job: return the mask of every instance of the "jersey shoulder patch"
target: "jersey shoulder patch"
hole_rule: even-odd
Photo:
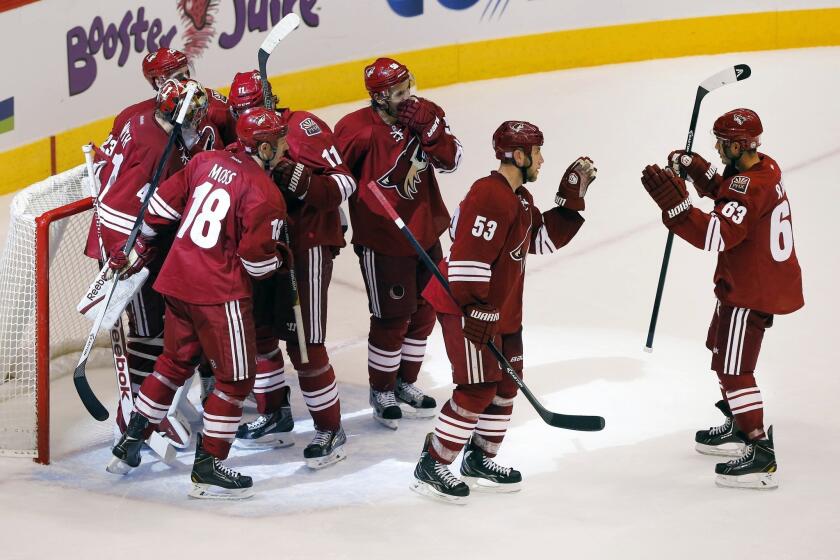
[[[738,193],[742,194],[746,194],[749,185],[750,179],[749,177],[741,175],[737,175],[730,180],[729,189]]]
[[[311,117],[308,117],[300,122],[299,126],[309,137],[318,135],[322,132],[321,128],[317,122]]]

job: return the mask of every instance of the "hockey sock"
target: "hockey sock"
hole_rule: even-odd
[[[765,435],[763,421],[763,400],[753,374],[729,375],[723,374],[718,376],[725,390],[726,400],[730,407],[737,428],[752,440],[763,439]]]
[[[471,437],[479,419],[479,410],[483,410],[492,399],[495,392],[495,383],[483,383],[482,384],[460,385],[456,386],[451,399],[444,404],[437,418],[429,450],[430,455],[437,461],[446,464],[451,464]]]
[[[180,384],[155,370],[143,383],[135,400],[135,410],[149,420],[148,434],[144,434],[147,438],[156,426],[165,418],[176,392],[183,383],[182,380]]]
[[[324,344],[311,344],[306,346],[309,359],[307,364],[301,364],[299,348],[295,345],[289,343],[288,348],[289,355],[297,371],[299,383],[303,398],[317,428],[323,430],[336,431],[340,427],[341,421],[340,403],[335,374],[331,365]]]
[[[132,389],[132,393],[136,396],[141,384],[154,370],[155,363],[157,359],[161,354],[163,350],[163,336],[154,338],[129,336],[127,339],[127,352],[126,358],[128,363],[129,373]]]
[[[482,449],[487,456],[492,458],[496,456],[504,438],[510,421],[513,405],[513,398],[507,398],[496,395],[490,405],[479,416],[473,439],[473,444]]]
[[[215,387],[205,403],[203,417],[203,448],[211,455],[221,460],[226,459],[242,417],[243,400],[251,391],[253,380],[247,379],[235,382],[217,380]]]
[[[435,313],[433,307],[424,301],[418,305],[418,309],[411,317],[401,349],[401,360],[398,375],[404,382],[412,384],[416,382],[424,359],[426,347],[426,340],[433,330],[435,322]]]
[[[276,412],[280,407],[289,402],[289,388],[286,383],[283,356],[279,348],[275,348],[270,354],[258,354],[256,358],[256,372],[253,390],[257,405],[257,409],[260,414]]]
[[[409,321],[409,317],[402,317],[394,319],[382,319],[372,316],[370,323],[368,354],[368,367],[370,387],[377,391],[393,391],[395,387],[397,374],[400,367],[402,347]]]

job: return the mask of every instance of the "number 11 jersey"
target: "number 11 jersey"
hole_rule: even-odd
[[[216,150],[197,154],[185,168],[165,181],[153,195],[144,219],[145,226],[158,231],[170,225],[177,226],[174,241],[153,287],[159,292],[193,304],[203,305],[223,303],[252,296],[251,278],[267,278],[279,267],[276,244],[286,212],[284,200],[269,175],[247,154]]]
[[[693,207],[685,220],[671,226],[672,231],[696,247],[718,254],[718,262],[714,277],[716,297],[725,305],[752,309],[772,314],[788,314],[804,306],[801,271],[795,251],[790,204],[782,182],[781,171],[777,163],[767,155],[759,153],[760,161],[748,170],[740,172],[728,166],[715,196],[715,208],[710,214]]]

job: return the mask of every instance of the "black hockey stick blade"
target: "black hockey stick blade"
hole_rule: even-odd
[[[600,431],[604,429],[605,425],[605,418],[598,416],[576,415],[569,415],[551,412],[546,410],[544,414],[541,410],[540,415],[546,423],[554,427],[571,430],[580,431]]]
[[[98,399],[91,389],[85,374],[85,364],[79,364],[75,370],[73,378],[74,384],[80,399],[88,412],[98,421],[104,421],[108,419],[109,415],[107,410]]]

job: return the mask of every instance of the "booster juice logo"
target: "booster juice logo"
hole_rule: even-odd
[[[100,52],[107,62],[117,55],[117,65],[122,68],[127,62],[132,51],[142,56],[146,52],[152,52],[161,47],[169,47],[178,32],[177,25],[168,25],[158,18],[146,20],[146,7],[139,7],[135,12],[127,11],[120,22],[106,25],[101,16],[96,16],[88,27],[76,26],[69,30],[66,35],[69,96],[79,95],[91,87],[97,79],[97,58]],[[318,27],[319,15],[315,13],[318,0],[232,0],[234,12],[234,25],[231,32],[222,32],[217,41],[222,49],[231,49],[239,45],[246,32],[266,32],[283,17],[297,8],[304,23],[310,27]],[[208,47],[216,33],[216,26],[218,22],[219,0],[172,0],[181,18],[183,50],[191,61],[200,56]]]

